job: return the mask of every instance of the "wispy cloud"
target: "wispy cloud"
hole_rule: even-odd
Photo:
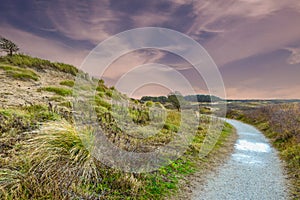
[[[80,66],[86,55],[100,42],[115,34],[129,29],[148,26],[155,26],[169,28],[185,33],[203,45],[219,67],[221,71],[231,97],[263,97],[279,96],[286,97],[300,97],[296,90],[300,84],[295,77],[299,73],[300,53],[300,28],[299,24],[300,12],[300,0],[294,0],[231,0],[223,1],[201,0],[194,1],[178,0],[150,1],[130,0],[107,0],[91,1],[55,0],[51,1],[41,0],[37,1],[31,0],[27,1],[19,0],[14,1],[3,0],[0,9],[0,34],[16,42],[21,47],[21,51],[37,56],[57,61],[62,61]],[[194,75],[192,67],[176,57],[164,52],[151,50],[134,52],[120,58],[104,73],[108,82],[112,83],[117,81],[120,76],[130,70],[135,66],[151,62],[166,64],[180,71],[201,91],[205,91],[205,84],[198,84],[199,77]],[[170,51],[181,47],[175,44],[169,47]],[[291,92],[290,96],[285,91]]]
[[[291,54],[287,60],[288,63],[291,64],[299,64],[300,62],[300,48],[287,48],[285,49],[291,52]]]
[[[29,54],[39,57],[52,60],[52,61],[56,61],[68,63],[72,63],[77,66],[81,66],[80,65],[85,56],[89,52],[76,49],[69,46],[61,42],[37,36],[37,35],[24,31],[14,28],[8,25],[2,25],[0,28],[0,33],[4,35],[11,40],[17,43],[20,48],[22,53]]]

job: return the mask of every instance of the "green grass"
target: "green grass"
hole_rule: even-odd
[[[165,129],[169,130],[173,132],[178,132],[178,126],[177,126],[173,124],[171,124],[165,123],[163,127]]]
[[[61,102],[65,100],[65,98],[61,96],[51,96],[53,97],[49,97],[49,101]]]
[[[63,106],[67,108],[72,108],[73,107],[72,102],[68,101],[65,101],[58,104],[61,106]]]
[[[39,89],[39,91],[41,90],[55,93],[56,94],[62,96],[68,96],[72,95],[73,91],[72,93],[72,90],[64,88],[55,87],[51,86],[47,86],[49,87],[44,87]]]
[[[37,69],[35,70],[53,69],[57,70],[74,75],[74,76],[79,72],[77,68],[71,65],[66,64],[62,63],[55,63],[48,61],[50,60],[39,59],[41,58],[36,58],[21,54],[15,54],[11,56],[6,56],[0,57],[0,62],[17,66],[22,67],[27,67]]]
[[[10,168],[12,171],[11,173],[7,174],[6,178],[0,175],[0,191],[1,191],[1,186],[4,180],[8,182],[7,178],[14,182],[16,178],[21,177],[14,177],[14,175],[21,175],[22,169],[27,167],[28,165],[22,162],[25,158],[23,156],[24,150],[24,146],[22,143],[34,136],[34,134],[27,134],[36,129],[43,123],[60,119],[60,116],[57,114],[49,111],[47,107],[40,105],[33,105],[35,106],[23,107],[19,107],[7,109],[0,109],[0,141],[1,145],[0,152],[1,157],[0,162],[0,173],[6,170],[8,170],[4,173],[8,173]],[[6,199],[1,196],[1,192],[0,193],[0,199]],[[17,166],[18,170],[14,170],[13,171]],[[21,194],[20,198],[23,196]]]
[[[149,173],[127,173],[107,167],[93,157],[92,151],[95,139],[95,126],[85,125],[79,130],[72,120],[64,120],[66,114],[73,114],[66,109],[67,113],[61,112],[44,105],[35,105],[28,107],[16,107],[8,109],[0,109],[0,199],[97,199],[100,195],[102,199],[154,199],[172,198],[186,177],[198,170],[199,158],[199,152],[207,132],[207,123],[203,122],[197,131],[195,137],[182,156],[168,165]],[[115,114],[108,99],[130,99],[119,93],[113,88],[106,87],[103,80],[99,80],[97,90],[97,94],[92,100],[99,118],[99,125],[104,128],[108,138],[117,147],[132,151],[141,152],[147,151],[142,145],[153,148],[158,148],[170,142],[180,126],[181,114],[174,110],[166,110],[166,123],[159,120],[153,126],[158,129],[157,133],[148,138],[133,138],[119,128],[119,123],[110,119]],[[74,75],[79,72],[74,66],[58,63],[53,63],[49,61],[24,55],[17,54],[10,57],[0,57],[0,62],[5,64],[3,70],[14,71],[14,66],[22,71],[31,68],[37,71],[49,69],[54,69]],[[60,82],[61,87],[51,86],[40,88],[39,91],[46,91],[55,93],[50,99],[59,108],[66,107],[71,108],[72,104],[62,97],[73,95],[70,87],[75,84],[71,79]],[[146,126],[149,122],[149,107],[145,107],[135,100],[131,100],[127,118],[137,124],[143,130],[150,131]],[[222,140],[233,131],[225,128],[221,136]],[[161,104],[155,103],[150,106],[165,109]],[[221,146],[223,142],[218,142],[216,148]],[[129,145],[127,148],[124,144]]]
[[[32,70],[24,68],[17,67],[9,65],[1,64],[0,65],[0,69],[2,69],[7,72],[6,73],[7,75],[17,79],[24,80],[32,80],[36,81],[39,80],[39,76]]]
[[[93,127],[87,126],[78,130],[72,123],[61,120],[55,113],[49,112],[47,107],[43,106],[33,106],[29,107],[16,109],[6,109],[0,111],[0,119],[8,118],[16,120],[16,116],[24,117],[29,122],[33,120],[37,126],[39,121],[44,122],[39,129],[34,129],[30,128],[27,137],[21,140],[17,139],[11,144],[11,139],[7,139],[9,146],[9,157],[2,160],[0,158],[0,199],[36,199],[47,198],[54,199],[71,198],[94,199],[102,193],[104,199],[161,199],[165,197],[171,198],[177,192],[180,185],[186,176],[190,175],[196,171],[199,160],[198,154],[206,134],[205,125],[202,130],[198,130],[192,143],[185,154],[175,161],[166,166],[161,168],[154,172],[137,174],[133,173],[126,173],[106,167],[99,161],[93,158],[91,151],[94,140],[94,131]],[[173,120],[175,125],[180,118],[180,114],[175,111],[170,111],[168,118],[169,122]],[[222,140],[232,132],[231,128],[226,126],[221,136]],[[152,141],[162,141],[166,139],[159,135],[155,135],[157,139]],[[221,142],[219,142],[215,148],[221,147]],[[102,112],[107,112],[106,108],[102,107],[97,107],[105,110]],[[166,133],[173,132],[168,129]],[[19,129],[20,133],[25,130]],[[64,192],[69,190],[69,194]]]
[[[111,109],[111,104],[106,101],[101,97],[99,96],[95,96],[95,102],[97,106],[101,106],[109,110]]]
[[[99,92],[101,92],[105,93],[106,91],[106,89],[105,88],[101,86],[97,86],[96,90]]]
[[[61,81],[60,84],[60,85],[64,85],[69,87],[73,87],[74,85],[74,81],[72,80],[63,80],[65,81]]]
[[[51,66],[52,67],[60,71],[71,74],[75,76],[76,76],[76,74],[80,71],[75,67],[74,66],[67,64],[61,63],[55,62],[57,63],[52,63]]]
[[[51,121],[59,119],[59,117],[56,113],[50,112],[46,106],[42,105],[35,105],[33,106],[24,107],[16,108],[4,109],[0,109],[0,133],[4,133],[10,131],[17,132],[17,133],[35,128],[38,123],[38,122],[42,122]]]

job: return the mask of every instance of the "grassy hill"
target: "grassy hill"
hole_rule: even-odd
[[[185,182],[188,175],[200,170],[199,165],[209,162],[207,158],[200,159],[198,155],[203,141],[207,133],[209,122],[208,117],[201,117],[195,136],[184,155],[169,165],[150,173],[128,173],[108,167],[93,157],[91,149],[86,148],[86,143],[93,143],[93,130],[89,127],[79,130],[74,127],[73,98],[73,91],[76,75],[81,76],[96,84],[92,105],[96,112],[99,124],[109,141],[119,148],[134,152],[148,152],[161,147],[173,139],[180,126],[180,112],[166,109],[160,104],[143,104],[129,98],[112,88],[107,87],[102,80],[92,78],[70,65],[52,62],[24,55],[14,55],[10,56],[0,57],[0,195],[0,199],[154,199],[171,198]],[[125,112],[122,107],[113,108],[110,102],[117,99],[123,99],[129,101],[128,116],[120,122],[116,121],[121,112]],[[226,125],[214,150],[220,148],[233,131],[231,127]],[[137,137],[147,131],[142,128],[154,120],[153,129],[158,132],[150,137],[144,138]],[[149,110],[156,106],[164,111],[165,123],[160,116],[152,116]],[[141,129],[128,130],[120,127],[126,127],[126,120],[131,121]]]

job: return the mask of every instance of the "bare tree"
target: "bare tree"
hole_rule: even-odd
[[[6,53],[10,56],[14,55],[12,54],[16,52],[19,50],[19,47],[13,42],[1,36],[0,37],[0,49],[3,51],[8,52]]]

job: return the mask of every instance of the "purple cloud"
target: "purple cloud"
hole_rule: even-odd
[[[175,0],[153,1],[127,0],[75,1],[67,0],[39,1],[5,0],[1,3],[0,12],[0,35],[13,40],[21,47],[20,51],[44,58],[70,63],[79,66],[85,57],[98,43],[119,32],[138,27],[155,26],[169,28],[182,32],[193,38],[205,47],[220,69],[227,87],[228,97],[233,98],[299,98],[299,82],[296,76],[299,75],[300,50],[300,4],[298,0],[283,1],[279,0],[233,0],[221,1],[201,0],[195,1]],[[172,67],[180,72],[192,82],[199,92],[205,91],[205,84],[199,84],[200,77],[194,75],[192,67],[187,63],[165,52],[148,53],[141,51],[125,56],[116,61],[106,74],[106,78],[109,83],[114,83],[126,71],[137,65],[153,62],[161,63]]]

